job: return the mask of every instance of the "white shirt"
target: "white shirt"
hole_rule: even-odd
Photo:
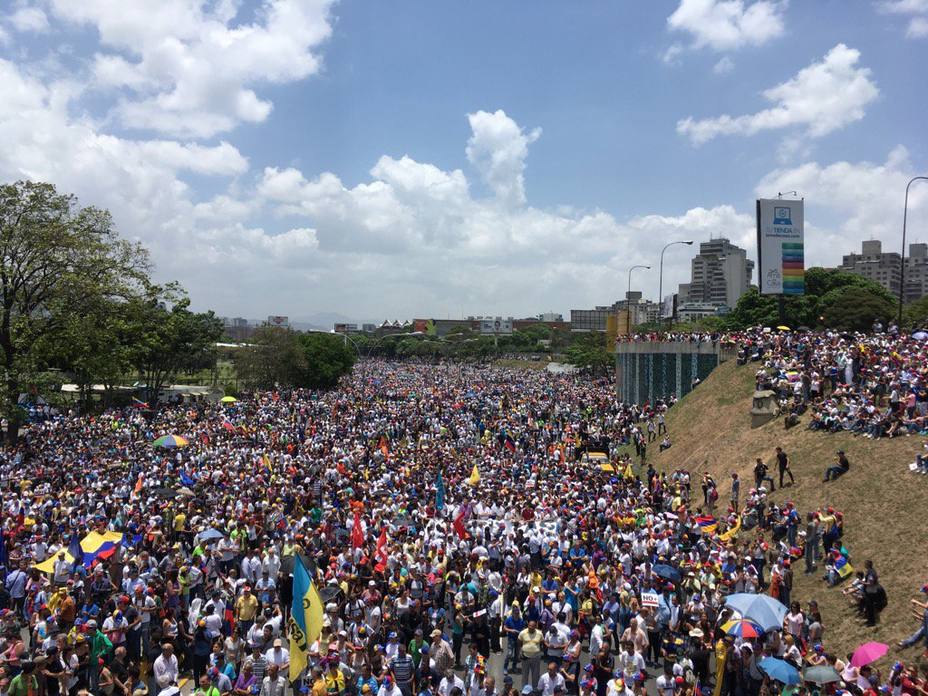
[[[178,661],[176,655],[172,654],[170,658],[167,658],[162,654],[155,659],[153,666],[154,675],[157,683],[162,689],[172,684],[177,682],[179,672],[178,667]]]
[[[540,678],[536,689],[541,692],[543,696],[553,696],[556,687],[565,688],[565,681],[563,675],[558,672],[553,677],[546,671]]]
[[[279,666],[289,663],[289,651],[285,648],[282,647],[278,648],[274,647],[267,651],[265,655],[265,658],[269,664],[275,664]]]

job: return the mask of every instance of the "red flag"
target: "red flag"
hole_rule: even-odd
[[[388,557],[386,547],[387,543],[386,528],[384,527],[381,532],[376,545],[375,556],[377,563],[375,566],[375,571],[382,573],[386,570]]]
[[[362,529],[361,518],[359,512],[356,511],[354,515],[354,520],[351,535],[351,543],[353,548],[361,548],[364,544],[364,535]]]
[[[464,523],[465,513],[466,510],[462,508],[461,512],[459,514],[453,521],[453,528],[460,539],[465,540],[469,538],[469,534],[466,530]]]

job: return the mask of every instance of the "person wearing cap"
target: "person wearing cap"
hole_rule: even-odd
[[[389,674],[384,679],[378,691],[376,696],[401,696],[403,693],[394,680]]]
[[[278,666],[282,672],[286,672],[289,668],[290,657],[289,650],[283,646],[283,640],[278,637],[273,640],[273,646],[265,653],[265,658],[269,666],[274,665]]]
[[[235,617],[243,632],[246,636],[254,623],[259,606],[258,598],[252,593],[250,585],[246,584],[243,588],[242,594],[237,598],[235,605]]]
[[[835,457],[835,463],[826,469],[824,476],[823,482],[835,481],[841,476],[848,472],[850,468],[850,462],[843,450],[837,450]]]

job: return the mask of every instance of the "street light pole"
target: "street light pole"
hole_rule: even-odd
[[[632,271],[638,269],[650,269],[651,267],[647,265],[634,265],[628,269],[628,287],[626,297],[626,308],[627,320],[626,333],[629,334],[631,325],[631,316],[629,298],[631,290],[631,279]]]
[[[682,240],[668,243],[662,249],[660,257],[659,282],[659,289],[658,304],[659,308],[658,321],[658,325],[660,328],[661,320],[661,311],[663,299],[662,294],[662,278],[664,253],[668,247],[678,244],[684,244],[690,246],[694,244],[693,240]]]
[[[907,184],[905,191],[904,211],[902,237],[902,246],[900,278],[899,304],[897,325],[901,327],[905,288],[905,264],[906,242],[907,206],[908,202],[909,190],[911,184],[918,180],[923,180],[928,181],[928,177],[924,176],[915,176]]]

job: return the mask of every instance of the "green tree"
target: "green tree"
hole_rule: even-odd
[[[264,390],[271,389],[278,385],[292,386],[299,383],[306,368],[306,360],[305,353],[294,332],[286,328],[270,326],[265,326],[257,329],[245,347],[241,348],[235,357],[235,368],[240,380],[250,389]]]
[[[593,332],[589,333],[577,333],[572,344],[566,351],[567,358],[570,363],[582,369],[589,369],[595,374],[606,372],[610,369],[614,362],[614,356],[606,350],[606,337],[604,333]]]
[[[200,369],[215,362],[216,356],[215,343],[222,337],[223,324],[212,312],[196,313],[189,310],[190,300],[177,285],[164,288],[152,286],[144,297],[130,300],[127,307],[128,326],[131,361],[145,385],[146,398],[157,403],[162,388],[183,371]]]
[[[905,306],[903,312],[903,322],[905,326],[913,328],[923,328],[928,327],[928,296],[927,296]]]
[[[336,386],[340,377],[350,372],[354,364],[356,355],[354,349],[344,341],[342,337],[333,334],[308,333],[298,335],[298,341],[303,351],[305,366],[298,386],[313,388],[330,388]]]
[[[53,335],[82,310],[88,297],[127,298],[135,295],[147,279],[148,255],[142,247],[120,238],[114,229],[108,212],[91,207],[79,207],[74,196],[59,194],[51,184],[20,182],[0,186],[0,352],[3,385],[0,391],[0,410],[7,419],[7,440],[16,440],[21,420],[16,404],[20,390],[38,380],[48,357]]]
[[[880,320],[885,325],[893,316],[896,308],[892,302],[887,299],[883,293],[875,292],[872,288],[858,285],[847,285],[830,291],[823,296],[818,304],[825,326],[838,330],[849,331],[869,331],[876,319]]]

